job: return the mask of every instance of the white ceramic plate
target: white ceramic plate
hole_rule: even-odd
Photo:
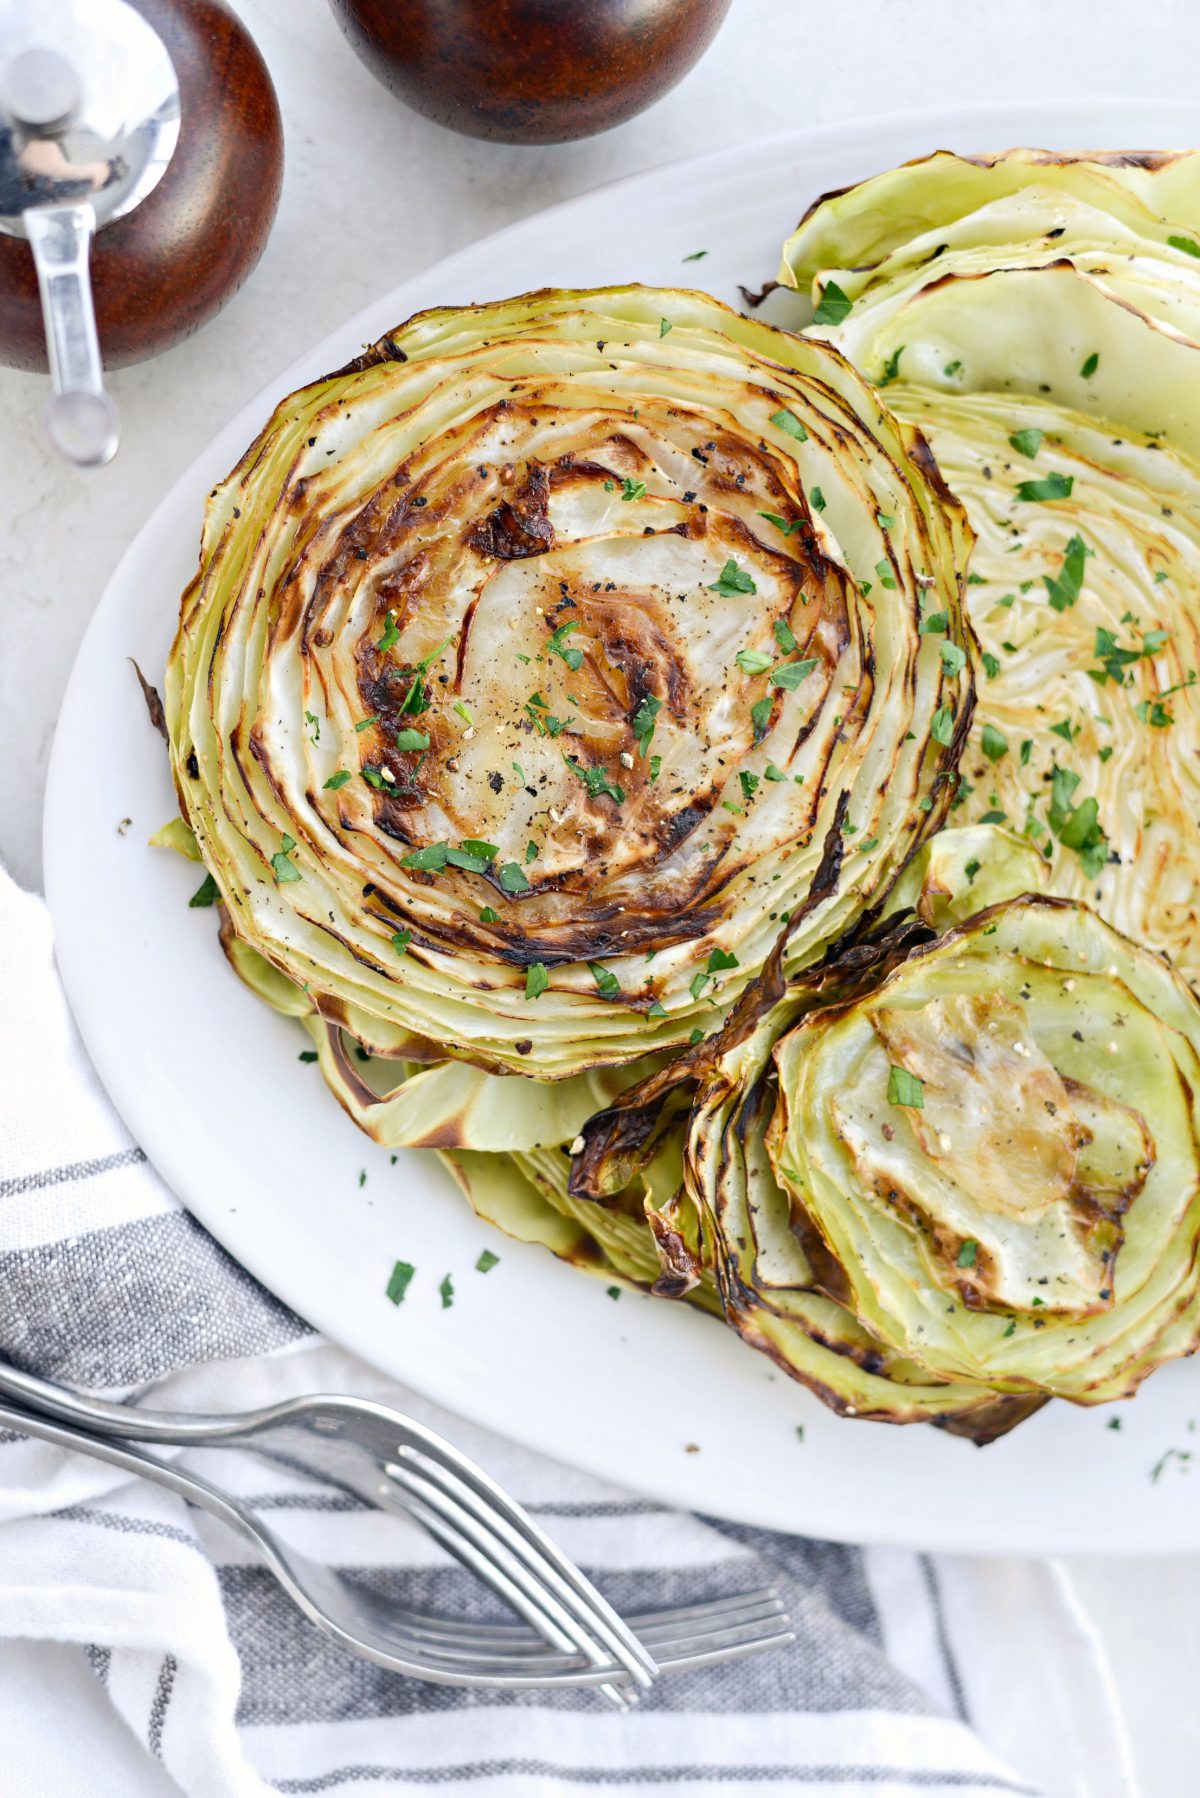
[[[62,712],[50,770],[45,827],[46,876],[63,978],[85,1040],[116,1105],[160,1172],[219,1239],[265,1283],[332,1338],[446,1406],[552,1455],[689,1508],[812,1535],[973,1551],[1146,1552],[1200,1547],[1200,1493],[1181,1454],[1150,1476],[1165,1451],[1199,1449],[1200,1371],[1180,1364],[1155,1375],[1136,1403],[1090,1412],[1055,1403],[985,1452],[930,1428],[894,1429],[839,1420],[711,1320],[628,1291],[614,1304],[602,1283],[478,1223],[431,1155],[388,1156],[358,1134],[298,1052],[307,1039],[252,998],[224,967],[212,913],[187,909],[197,870],[145,841],[175,810],[163,746],[149,727],[127,657],[158,679],[175,622],[178,595],[195,566],[204,499],[287,391],[334,368],[417,309],[539,288],[627,282],[704,286],[726,301],[774,274],[782,239],[815,195],[940,146],[982,152],[1024,142],[1060,148],[1189,143],[1196,132],[1191,110],[1147,101],[945,112],[802,132],[641,175],[512,226],[381,298],[284,372],[224,430],[164,499],[115,572],[80,650]],[[419,1270],[401,1308],[386,1300],[385,1283],[397,1257]],[[473,1267],[485,1245],[501,1257],[485,1277]],[[457,1295],[445,1310],[437,1288],[448,1271]]]

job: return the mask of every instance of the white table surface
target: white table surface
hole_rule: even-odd
[[[619,130],[584,142],[534,149],[487,145],[441,131],[395,103],[353,58],[323,0],[242,0],[239,7],[275,75],[284,117],[288,160],[281,209],[264,259],[239,296],[198,336],[156,361],[112,376],[125,439],[116,462],[100,472],[73,473],[47,450],[38,428],[43,382],[0,368],[0,859],[25,885],[39,885],[41,793],[56,714],[78,639],[122,550],[168,487],[220,425],[274,372],[373,297],[482,233],[602,182],[696,152],[801,125],[945,103],[1098,95],[1196,97],[1200,56],[1200,4],[1195,0],[734,0],[730,16],[703,63],[665,101]],[[1109,1646],[1128,1712],[1147,1798],[1192,1798],[1199,1789],[1200,1557],[1075,1562],[1081,1591]]]

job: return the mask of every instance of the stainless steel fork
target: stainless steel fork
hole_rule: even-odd
[[[344,1646],[402,1672],[444,1683],[502,1686],[593,1685],[622,1709],[660,1671],[683,1670],[779,1646],[792,1639],[778,1594],[769,1588],[699,1606],[648,1614],[631,1629],[537,1525],[488,1476],[435,1433],[385,1406],[347,1397],[304,1397],[243,1414],[205,1415],[151,1411],[90,1398],[0,1364],[0,1389],[33,1409],[0,1409],[0,1425],[88,1453],[170,1488],[218,1516],[254,1543],[270,1570],[309,1620]],[[246,1447],[383,1509],[398,1510],[415,1520],[499,1594],[531,1626],[456,1622],[418,1615],[364,1590],[284,1544],[251,1508],[206,1480],[130,1446],[134,1440],[181,1446]]]

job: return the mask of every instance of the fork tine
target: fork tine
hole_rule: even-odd
[[[538,1552],[542,1567],[549,1569],[561,1594],[567,1588],[586,1609],[587,1621],[638,1683],[648,1688],[657,1670],[653,1660],[628,1626],[573,1563],[510,1496],[473,1463],[435,1433],[410,1423],[407,1430],[413,1441],[401,1449],[401,1455],[423,1460],[426,1472],[444,1484],[451,1481],[471,1494],[476,1506],[481,1500],[490,1514],[502,1516],[524,1544],[527,1559],[530,1547]]]
[[[499,1520],[467,1510],[452,1496],[411,1469],[389,1466],[385,1469],[404,1491],[407,1508],[444,1546],[503,1594],[554,1646],[577,1648],[592,1664],[611,1667],[611,1661],[576,1612],[566,1606],[490,1526]],[[629,1710],[631,1698],[613,1684],[604,1683],[601,1694],[617,1709]],[[626,1677],[627,1663],[622,1654],[616,1678]]]
[[[483,1526],[468,1518],[465,1530],[455,1515],[445,1515],[446,1500],[433,1489],[434,1503],[427,1503],[421,1495],[408,1489],[409,1475],[404,1475],[406,1503],[412,1513],[447,1549],[511,1602],[553,1646],[578,1652],[594,1665],[608,1669],[608,1679],[600,1685],[601,1695],[617,1710],[628,1711],[632,1705],[631,1697],[610,1681],[624,1678],[623,1666],[614,1667],[599,1645],[549,1591],[535,1582],[531,1593],[527,1574]]]
[[[750,1655],[789,1645],[796,1640],[795,1632],[789,1627],[770,1631],[748,1631],[731,1638],[728,1642],[706,1646],[701,1645],[690,1651],[683,1651],[664,1658],[662,1670],[677,1673],[693,1671],[706,1666],[721,1664],[729,1660],[746,1658]]]
[[[772,1591],[674,1610],[631,1617],[631,1625],[645,1642],[677,1650],[690,1641],[707,1638],[725,1629],[757,1624],[788,1625],[782,1602]],[[542,1642],[520,1624],[478,1622],[469,1623],[432,1616],[421,1618],[423,1632],[430,1640],[457,1647],[476,1646],[481,1652],[544,1653]]]
[[[451,1500],[481,1521],[489,1522],[542,1583],[556,1593],[583,1628],[594,1634],[639,1685],[648,1688],[657,1669],[653,1658],[626,1624],[581,1572],[508,1496],[496,1487],[494,1500],[488,1489],[492,1484],[467,1462],[470,1478],[459,1478],[456,1454],[451,1464],[415,1449],[401,1449],[402,1456]]]
[[[673,1635],[671,1625],[648,1626],[641,1619],[638,1626],[653,1643],[661,1673],[683,1671],[779,1644],[792,1638],[789,1621],[777,1605],[773,1607],[748,1607],[743,1613],[731,1612],[707,1625]],[[539,1666],[550,1661],[541,1643],[528,1636],[506,1639],[503,1649],[480,1634],[470,1640],[471,1649],[481,1654],[500,1654],[504,1659]],[[467,1652],[468,1638],[460,1638],[450,1652]],[[437,1643],[443,1640],[436,1626],[429,1633],[429,1641]]]

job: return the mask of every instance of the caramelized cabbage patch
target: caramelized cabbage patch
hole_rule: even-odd
[[[894,422],[839,352],[750,322],[700,294],[636,289],[548,294],[418,316],[344,370],[289,397],[209,503],[198,575],[186,594],[167,676],[166,706],[179,803],[226,908],[233,938],[304,995],[328,1030],[327,1075],[348,1041],[429,1078],[385,1112],[361,1101],[386,1141],[430,1140],[430,1115],[443,1119],[442,1142],[477,1147],[473,1118],[515,1102],[435,1063],[567,1083],[673,1050],[721,1018],[790,920],[789,957],[802,966],[882,898],[913,849],[944,815],[973,697],[959,593],[968,535],[919,434]],[[575,1123],[591,1090],[584,1084],[551,1115],[525,1092],[521,1140],[547,1140]]]
[[[976,535],[967,606],[983,652],[980,700],[963,765],[957,818],[997,818],[1031,834],[1051,863],[1053,891],[1093,902],[1110,923],[1169,955],[1194,987],[1200,980],[1200,579],[1200,157],[1196,153],[1079,158],[1026,151],[977,160],[940,153],[818,203],[785,248],[786,279],[813,288],[818,335],[836,343],[885,388],[888,404],[927,434],[949,485],[965,503]]]

